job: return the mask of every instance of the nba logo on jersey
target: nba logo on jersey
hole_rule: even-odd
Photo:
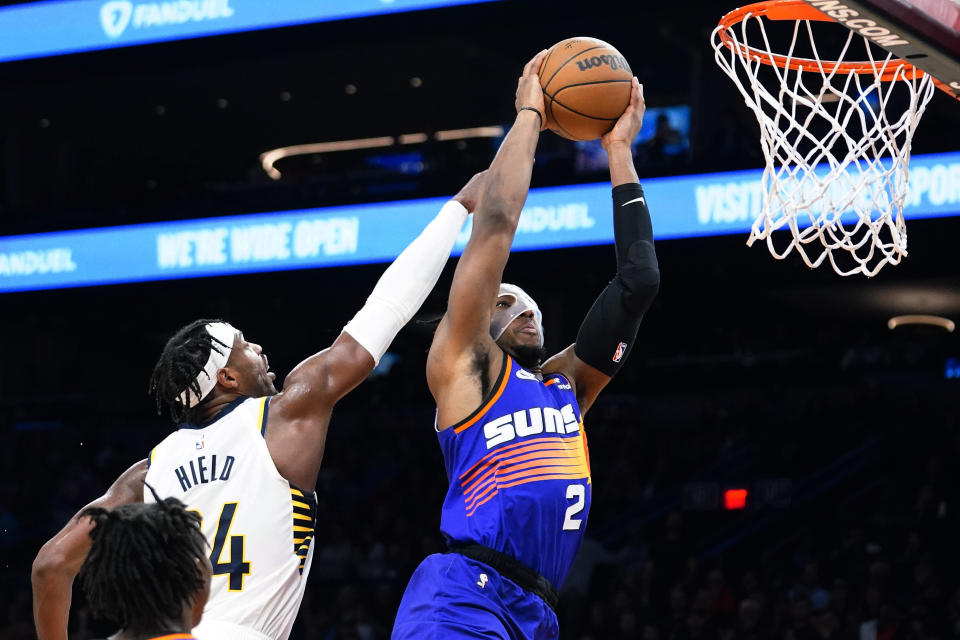
[[[625,352],[628,344],[624,342],[620,342],[613,356],[613,362],[620,362]]]

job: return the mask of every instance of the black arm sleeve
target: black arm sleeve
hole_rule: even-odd
[[[659,267],[653,243],[652,225],[644,194],[639,183],[617,185],[613,190],[614,227],[617,273],[597,299],[586,316],[580,328],[574,349],[578,358],[609,376],[614,376],[632,349],[641,320],[653,301],[659,289]]]

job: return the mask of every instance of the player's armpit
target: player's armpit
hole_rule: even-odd
[[[81,510],[50,540],[41,548],[32,566],[31,578],[33,593],[34,618],[39,640],[66,640],[73,581],[79,572],[92,544],[89,533],[93,526],[91,519],[78,517]],[[147,460],[141,460],[133,465],[118,478],[103,496],[83,508],[98,507],[109,509],[143,500],[143,483],[147,468]]]
[[[571,345],[545,362],[542,368],[544,375],[559,373],[568,379],[574,390],[582,416],[586,414],[602,390],[613,378],[580,359],[575,352],[575,345]]]
[[[492,339],[487,329],[470,348],[457,351],[437,345],[445,345],[444,333],[450,329],[446,316],[438,328],[427,361],[427,380],[429,388],[437,404],[437,428],[441,431],[467,417],[483,403],[505,362],[505,355]]]

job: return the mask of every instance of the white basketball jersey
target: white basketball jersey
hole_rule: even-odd
[[[202,516],[202,530],[210,545],[213,572],[210,598],[194,635],[203,640],[223,640],[243,637],[287,640],[302,600],[312,557],[312,541],[317,510],[315,493],[295,489],[278,473],[263,438],[267,420],[270,398],[241,398],[227,406],[212,423],[202,427],[187,423],[152,450],[146,480],[162,498],[176,497]],[[144,491],[145,500],[154,501],[150,489]]]

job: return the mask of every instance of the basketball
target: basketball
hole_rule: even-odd
[[[626,59],[610,44],[592,37],[574,37],[562,41],[551,47],[538,72],[544,96],[547,127],[555,133],[568,139],[581,141],[597,139],[610,130],[630,103],[632,72]]]

